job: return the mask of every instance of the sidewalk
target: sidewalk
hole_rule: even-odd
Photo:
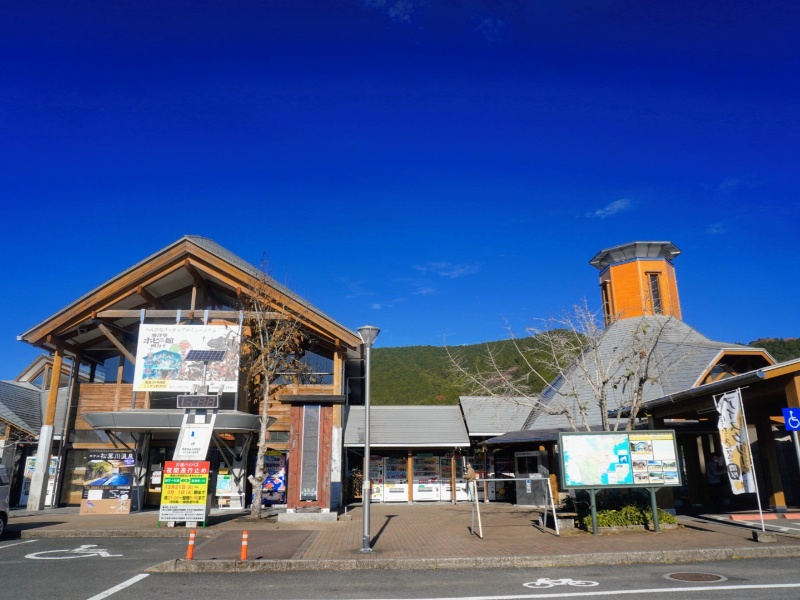
[[[362,553],[362,509],[357,505],[340,516],[337,522],[277,522],[272,518],[253,523],[243,511],[212,511],[206,527],[198,526],[193,561],[181,556],[150,569],[156,572],[223,571],[250,571],[540,567],[679,562],[764,557],[800,557],[800,536],[777,532],[772,543],[754,541],[753,528],[737,520],[679,516],[680,527],[656,532],[639,531],[602,532],[597,536],[579,530],[556,532],[538,527],[538,511],[530,507],[496,503],[480,505],[483,539],[472,533],[473,511],[469,503],[420,503],[416,504],[371,504],[371,553]],[[159,526],[157,510],[126,515],[80,516],[77,508],[71,507],[34,512],[12,511],[7,532],[8,537],[188,537],[190,528]],[[248,561],[240,561],[242,530],[249,531]]]

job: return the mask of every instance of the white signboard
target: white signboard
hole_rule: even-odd
[[[205,460],[212,436],[214,424],[212,423],[203,423],[185,424],[181,430],[175,452],[173,456],[173,460]]]
[[[134,378],[134,391],[194,392],[196,387],[203,384],[204,362],[185,360],[190,350],[207,350],[226,351],[222,360],[205,362],[205,381],[211,393],[219,392],[221,387],[229,391],[237,390],[238,382],[240,338],[238,326],[210,325],[166,325],[140,324]]]

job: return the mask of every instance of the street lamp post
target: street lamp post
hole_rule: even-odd
[[[363,518],[363,535],[361,553],[368,553],[373,552],[370,543],[370,503],[371,489],[369,473],[370,463],[370,389],[371,353],[372,345],[380,331],[377,327],[367,325],[359,328],[358,332],[365,348],[365,382],[364,395],[365,417],[364,442],[364,456],[362,494]]]

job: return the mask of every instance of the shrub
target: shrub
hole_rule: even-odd
[[[617,527],[636,526],[649,527],[653,519],[649,492],[633,489],[620,489],[616,490],[605,490],[595,496],[597,508],[597,522],[599,527]],[[591,507],[588,492],[581,490],[576,493],[575,498],[568,498],[565,508],[578,514],[577,521],[580,528],[588,529],[592,528]],[[661,524],[676,524],[674,516],[658,508],[658,519]]]

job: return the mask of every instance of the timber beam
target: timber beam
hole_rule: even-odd
[[[225,320],[238,321],[240,313],[247,319],[252,319],[258,316],[272,320],[287,320],[288,318],[284,314],[276,312],[260,313],[253,311],[219,310],[208,310],[208,317],[211,319],[221,319]],[[97,317],[103,319],[138,318],[142,315],[142,310],[115,310],[105,310],[97,312]],[[179,310],[144,309],[144,318],[167,318],[176,319],[179,313]],[[189,311],[185,309],[180,311],[181,316],[188,316]],[[204,314],[205,310],[196,310],[192,312],[196,315]]]

